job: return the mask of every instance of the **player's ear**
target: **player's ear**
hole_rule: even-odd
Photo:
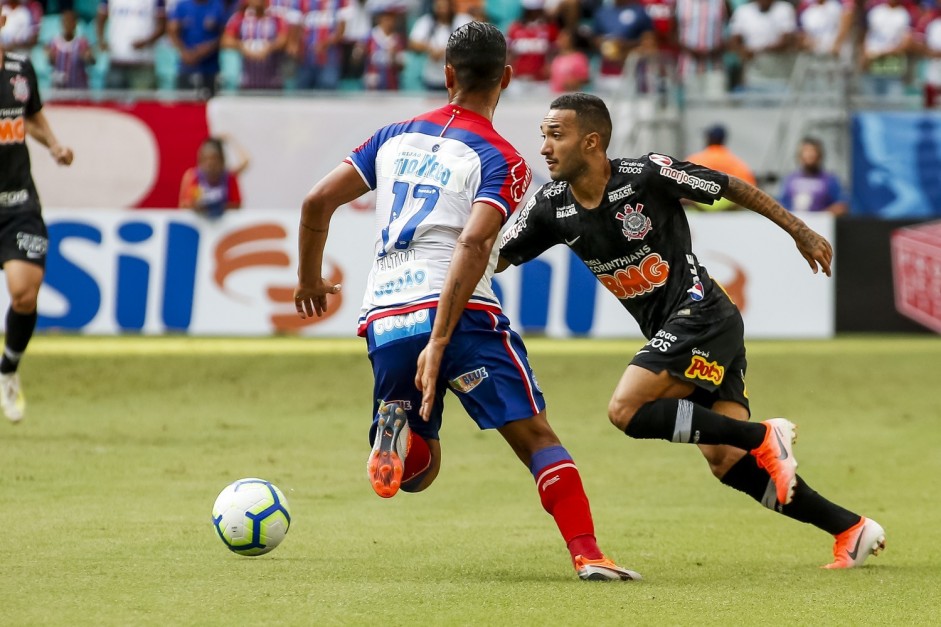
[[[599,149],[601,145],[601,141],[599,133],[595,132],[589,132],[583,139],[583,146],[586,151],[591,151]]]
[[[445,72],[445,85],[448,90],[455,88],[455,76],[456,74],[454,68],[450,64],[446,64],[444,68]]]
[[[513,72],[511,65],[506,65],[504,69],[503,75],[501,81],[501,89],[506,89],[511,81]]]

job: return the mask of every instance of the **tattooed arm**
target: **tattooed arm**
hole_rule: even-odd
[[[419,414],[425,421],[429,420],[434,402],[437,379],[445,350],[470,297],[484,274],[490,261],[490,256],[502,225],[502,215],[492,206],[483,202],[475,202],[470,217],[457,241],[440,295],[433,327],[427,346],[419,356],[415,381],[416,386],[422,393],[422,402]]]
[[[810,228],[799,218],[784,208],[770,196],[756,187],[734,176],[729,176],[729,184],[725,197],[741,206],[764,216],[776,224],[793,237],[799,251],[816,274],[820,267],[827,276],[831,276],[832,247],[828,241]]]

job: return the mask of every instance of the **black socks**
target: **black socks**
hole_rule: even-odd
[[[5,347],[0,365],[0,374],[8,374],[16,371],[21,357],[31,338],[37,322],[38,314],[35,310],[29,314],[23,314],[15,312],[12,307],[8,310],[6,318]]]
[[[765,425],[732,419],[683,399],[673,399],[663,398],[645,404],[635,414],[624,431],[629,437],[640,439],[661,439],[678,443],[708,444],[712,445],[719,444],[729,445],[748,451],[758,447],[764,439],[767,429]]]

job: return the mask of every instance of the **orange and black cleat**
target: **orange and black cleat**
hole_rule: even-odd
[[[384,498],[390,498],[397,493],[401,485],[410,434],[407,417],[403,409],[394,403],[387,404],[382,403],[379,409],[376,434],[373,447],[367,461],[367,474],[375,493]]]
[[[755,458],[759,467],[767,471],[775,485],[777,501],[783,505],[789,504],[793,498],[797,481],[796,470],[798,465],[793,452],[793,444],[796,439],[796,425],[783,418],[774,418],[763,422],[767,429],[764,439],[761,444],[750,452]]]

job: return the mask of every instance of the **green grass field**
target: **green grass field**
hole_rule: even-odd
[[[819,492],[884,524],[889,549],[860,570],[835,572],[818,569],[830,559],[831,538],[822,532],[777,515],[713,480],[695,447],[629,439],[610,426],[604,414],[612,388],[639,342],[530,341],[531,360],[548,399],[550,420],[578,463],[592,503],[599,541],[608,554],[646,576],[644,582],[599,584],[577,581],[553,522],[541,509],[531,476],[496,433],[478,431],[451,396],[442,434],[444,465],[436,484],[426,493],[379,500],[364,478],[372,376],[360,341],[268,340],[112,339],[39,337],[21,368],[30,411],[22,425],[0,424],[0,506],[6,543],[0,556],[1,625],[331,625],[564,625],[941,624],[941,393],[938,376],[941,342],[937,338],[845,339],[829,342],[751,342],[748,388],[756,417],[787,416],[801,425],[797,452],[802,476]],[[262,476],[281,486],[290,501],[294,522],[284,544],[270,555],[248,559],[226,551],[209,522],[212,503],[225,484],[245,476]]]

